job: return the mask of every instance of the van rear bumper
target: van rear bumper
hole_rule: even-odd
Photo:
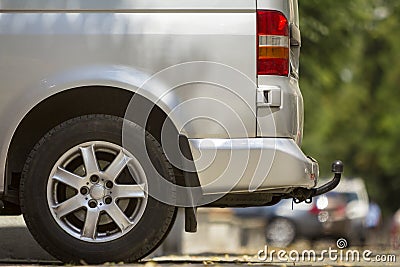
[[[227,193],[240,193],[271,190],[278,192],[286,193],[290,189],[300,187],[310,189],[316,186],[319,174],[319,167],[317,162],[304,154],[293,139],[285,138],[248,138],[244,139],[189,139],[189,142],[199,179],[204,194]]]

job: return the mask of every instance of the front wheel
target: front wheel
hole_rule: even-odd
[[[177,208],[160,202],[149,195],[149,179],[153,178],[150,170],[144,169],[141,161],[146,155],[139,155],[140,150],[128,151],[122,147],[121,135],[123,122],[121,118],[104,115],[91,115],[72,119],[56,127],[44,136],[33,149],[25,165],[20,188],[21,207],[27,226],[39,244],[51,254],[66,263],[93,263],[133,261],[143,258],[159,246],[174,222]],[[145,144],[148,155],[156,170],[167,180],[174,182],[173,171],[157,141],[139,126],[129,122],[130,137],[138,144]]]

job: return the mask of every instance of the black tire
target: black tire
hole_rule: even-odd
[[[93,240],[97,238],[101,242],[90,242],[72,235],[75,226],[74,221],[78,218],[75,225],[82,225],[76,212],[85,212],[88,216],[89,208],[74,211],[57,221],[49,201],[48,190],[53,187],[49,186],[50,175],[55,165],[64,154],[72,148],[86,142],[97,141],[122,146],[122,135],[123,119],[118,117],[106,115],[87,115],[64,122],[48,132],[35,146],[29,156],[24,167],[20,187],[20,199],[22,212],[26,223],[33,236],[43,248],[56,258],[66,263],[85,264],[97,264],[107,262],[130,262],[139,260],[149,254],[160,245],[173,225],[176,215],[176,207],[165,204],[149,196],[144,198],[146,202],[140,217],[134,226],[125,231],[118,227],[117,221],[108,222],[112,217],[99,210]],[[157,171],[167,180],[175,182],[172,167],[168,162],[159,144],[150,134],[146,132],[145,139],[148,154]],[[133,133],[133,138],[140,138],[143,134],[143,128],[133,123],[128,122],[130,129]],[[103,230],[103,238],[108,238],[109,232],[111,237],[121,235],[117,238],[102,242],[99,235],[101,220],[105,221],[101,227],[109,227],[113,230]],[[106,192],[105,185],[100,183],[95,185],[90,184],[89,192],[85,199],[91,198],[95,195],[93,187],[102,188],[99,192]],[[135,210],[142,200],[128,199],[122,212],[127,212],[132,201]],[[96,203],[105,207],[106,203],[104,193],[101,194]],[[98,153],[104,153],[96,151],[95,158],[98,168],[101,169]],[[65,186],[56,181],[59,192]],[[146,179],[152,175],[144,168]],[[132,154],[138,159],[143,155],[136,155]],[[87,217],[83,218],[84,228]],[[142,144],[144,140],[134,140]],[[119,185],[115,182],[115,192]],[[100,210],[100,206],[93,208]],[[85,165],[84,170],[88,176]],[[110,194],[112,189],[107,189]],[[77,192],[76,196],[83,193]],[[58,196],[58,190],[54,195]],[[172,196],[175,192],[169,192]],[[69,224],[74,225],[68,228]],[[112,159],[109,164],[111,167]]]

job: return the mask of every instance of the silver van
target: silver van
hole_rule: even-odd
[[[185,208],[185,231],[196,231],[196,207],[237,207],[273,205],[286,197],[304,201],[334,188],[339,181],[343,166],[338,160],[333,166],[334,179],[320,188],[315,188],[318,178],[318,165],[315,160],[304,155],[300,148],[303,124],[303,101],[299,86],[299,55],[301,43],[297,0],[28,0],[0,0],[0,141],[0,198],[4,206],[2,214],[23,214],[30,231],[40,245],[57,258],[67,263],[93,263],[135,261],[144,257],[160,245],[174,223],[177,207]]]

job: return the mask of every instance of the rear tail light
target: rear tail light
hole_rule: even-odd
[[[289,72],[289,26],[286,18],[280,11],[257,11],[257,24],[258,50],[257,71],[258,75],[271,75],[288,76]]]
[[[318,215],[320,211],[314,203],[312,207],[308,212],[315,215]]]
[[[338,207],[334,210],[333,215],[333,217],[336,219],[342,219],[346,217],[346,206],[344,205],[342,205]]]

